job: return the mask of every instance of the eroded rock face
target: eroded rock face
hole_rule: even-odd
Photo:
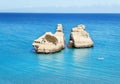
[[[85,30],[85,26],[83,25],[78,25],[78,26],[72,29],[70,36],[70,40],[68,45],[69,49],[71,47],[79,48],[83,48],[92,47],[94,43],[93,42],[90,36],[89,37],[89,33]]]
[[[57,52],[61,50],[65,47],[65,43],[64,34],[62,28],[62,24],[58,24],[57,29],[55,34],[50,33],[52,32],[47,32],[42,36],[35,40],[34,39],[33,46],[34,47],[36,52],[39,53],[52,53]]]

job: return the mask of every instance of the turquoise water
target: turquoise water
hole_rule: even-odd
[[[21,14],[13,13],[15,14],[9,14],[1,13],[0,16],[0,84],[120,84],[120,14]],[[58,53],[52,54],[38,54],[34,53],[34,49],[32,45],[33,40],[37,38],[43,34],[48,31],[50,31],[54,33],[56,29],[56,25],[61,22],[63,25],[65,35],[66,39],[66,45],[67,45],[69,38],[70,32],[72,28],[73,27],[79,24],[84,24],[86,25],[86,29],[90,34],[95,44],[93,48],[83,49],[69,49],[66,47],[65,49]],[[100,56],[104,57],[104,60],[97,60]]]

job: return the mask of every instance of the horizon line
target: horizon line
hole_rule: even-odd
[[[14,13],[18,14],[16,13],[21,14],[19,13],[23,14],[21,13],[28,14],[120,14],[119,12],[113,12],[115,13],[109,12],[104,13],[106,12],[0,12],[1,13]]]

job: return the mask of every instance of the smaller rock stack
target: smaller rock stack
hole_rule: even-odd
[[[62,28],[62,24],[58,24],[56,31],[56,33],[54,34],[50,33],[52,32],[47,32],[42,36],[35,40],[34,40],[33,44],[32,44],[35,49],[36,52],[39,53],[52,53],[57,52],[61,50],[65,47],[65,41],[64,34]]]
[[[78,25],[78,26],[73,28],[70,35],[70,40],[68,45],[69,49],[70,47],[81,48],[85,48],[92,47],[94,43],[93,42],[90,36],[89,37],[89,33],[85,30],[85,26],[83,25]]]

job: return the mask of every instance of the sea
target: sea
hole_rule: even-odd
[[[86,13],[76,13],[78,14],[72,13],[0,13],[0,84],[120,84],[120,14],[108,14],[90,13],[92,14]],[[42,35],[46,32],[50,32],[55,33],[57,25],[58,24],[62,24],[63,26],[63,31],[65,35],[65,39],[66,45],[65,49],[59,52],[51,54],[36,54],[32,45],[33,41]],[[89,34],[94,42],[94,47],[90,48],[74,49],[76,48],[67,48],[67,45],[69,41],[71,29],[80,24],[84,24],[86,27],[86,31],[90,33]],[[102,57],[103,59],[101,60],[98,58]]]

